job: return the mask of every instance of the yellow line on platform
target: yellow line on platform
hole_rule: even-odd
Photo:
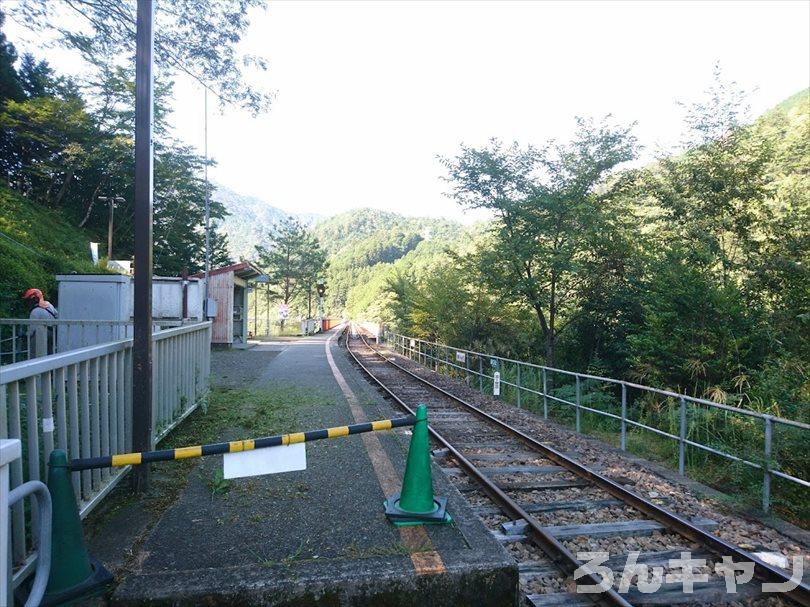
[[[403,544],[409,551],[416,575],[434,575],[444,573],[446,569],[440,554],[435,549],[431,539],[424,526],[397,527]],[[389,496],[399,490],[401,483],[398,474],[376,435],[372,433],[362,434],[362,439],[366,448],[379,483],[385,495]],[[330,346],[335,333],[327,339],[325,346],[328,363],[357,423],[369,422],[357,398],[337,366],[331,353]]]

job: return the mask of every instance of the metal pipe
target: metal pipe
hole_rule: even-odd
[[[40,481],[33,480],[25,483],[11,490],[8,497],[9,507],[29,495],[36,495],[37,508],[31,511],[37,513],[38,524],[33,526],[37,531],[37,561],[35,577],[24,607],[37,607],[41,602],[45,592],[49,577],[51,565],[52,506],[50,494],[46,485]]]
[[[627,388],[626,384],[622,383],[621,388],[621,450],[624,451],[627,449],[627,425],[626,421],[627,417]]]
[[[765,427],[764,428],[765,433],[764,438],[764,452],[763,471],[764,469],[762,496],[762,506],[764,512],[768,512],[770,508],[771,476],[770,469],[771,464],[772,442],[772,428],[771,417],[766,415],[764,418]]]
[[[680,398],[680,403],[679,422],[680,420],[679,433],[679,473],[684,476],[685,473],[685,444],[687,429],[687,417],[686,402],[684,398]]]

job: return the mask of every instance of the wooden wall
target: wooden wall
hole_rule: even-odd
[[[217,301],[217,314],[213,321],[212,332],[212,343],[229,344],[233,343],[233,328],[232,324],[233,310],[234,272],[226,272],[225,273],[213,274],[209,276],[209,296]]]

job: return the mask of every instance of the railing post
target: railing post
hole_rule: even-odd
[[[680,399],[680,412],[679,416],[680,420],[679,443],[679,473],[684,476],[685,473],[685,444],[687,425],[687,418],[686,401],[682,396]]]
[[[548,410],[547,387],[547,371],[546,367],[543,367],[542,370],[543,398],[543,403],[544,419],[548,419]]]
[[[7,605],[13,603],[8,599],[13,597],[12,578],[11,573],[12,567],[10,546],[11,542],[10,531],[9,500],[10,484],[10,464],[21,457],[21,442],[16,439],[4,439],[0,440],[0,604]]]
[[[48,349],[48,341],[47,337],[48,333],[48,326],[43,324],[44,325],[38,325],[34,328],[35,340],[34,350],[33,354],[29,351],[29,358],[46,356],[49,354]]]
[[[762,505],[763,511],[767,513],[770,508],[771,480],[771,475],[770,471],[771,467],[772,443],[772,419],[770,415],[764,415],[765,430],[764,443],[763,481],[762,496]]]
[[[580,407],[581,401],[581,386],[580,377],[577,373],[576,378],[576,432],[579,433],[581,432],[581,411]]]
[[[479,392],[483,393],[483,358],[479,353],[478,357],[479,377],[478,375],[479,383]]]
[[[627,387],[624,381],[621,385],[621,450],[626,451],[627,445],[627,422],[626,424],[627,416]]]
[[[517,363],[516,379],[517,405],[518,408],[521,408],[521,367],[520,363]]]

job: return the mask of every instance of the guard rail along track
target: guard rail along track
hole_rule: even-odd
[[[760,595],[759,586],[752,583],[737,588],[737,594],[726,594],[726,584],[714,574],[706,584],[695,583],[695,593],[685,593],[683,583],[663,583],[655,593],[647,594],[634,585],[620,594],[614,585],[596,593],[572,594],[571,579],[583,564],[564,542],[576,536],[635,538],[640,534],[663,533],[698,544],[704,552],[692,555],[720,564],[720,557],[731,557],[734,563],[754,562],[754,577],[762,582],[783,584],[790,581],[791,575],[704,530],[712,521],[690,521],[648,500],[607,477],[417,375],[370,345],[362,335],[353,338],[347,330],[345,344],[350,355],[366,374],[403,409],[412,414],[417,403],[428,405],[431,436],[444,448],[434,452],[458,467],[445,469],[457,481],[460,472],[475,481],[458,487],[473,497],[476,487],[483,493],[474,509],[490,528],[500,520],[502,533],[494,533],[510,549],[526,542],[530,547],[510,550],[518,562],[527,605],[550,607],[554,605],[665,605],[686,603],[719,604],[760,596],[779,596],[810,607],[810,589],[805,583],[779,595]],[[603,511],[616,518],[632,513],[635,519],[585,525],[550,525],[541,523],[540,516],[574,510],[588,511],[588,521],[600,518],[594,513]],[[638,562],[651,566],[664,566],[686,548],[641,553]],[[600,584],[602,576],[589,571],[577,578],[577,584]],[[518,497],[530,491],[529,497],[563,495],[564,501],[545,499],[532,503]],[[625,562],[613,553],[604,566],[619,569]],[[492,477],[518,476],[522,482],[497,482]],[[620,572],[613,579],[621,581]]]

